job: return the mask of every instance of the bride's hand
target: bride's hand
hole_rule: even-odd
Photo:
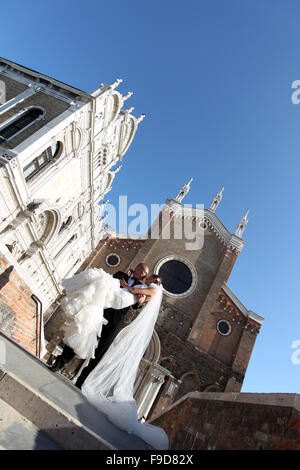
[[[146,299],[146,295],[140,294],[135,294],[136,299],[138,304],[142,304],[144,303]]]

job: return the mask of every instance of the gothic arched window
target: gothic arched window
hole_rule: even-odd
[[[23,110],[11,119],[7,121],[0,126],[0,143],[7,141],[11,139],[45,115],[45,111],[39,107],[30,107]]]
[[[52,160],[59,157],[61,155],[63,146],[61,142],[57,142],[57,143],[49,147],[45,150],[38,156],[31,161],[28,165],[24,167],[23,171],[26,182],[30,180],[34,176],[42,170]]]

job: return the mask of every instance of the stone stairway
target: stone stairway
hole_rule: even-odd
[[[140,439],[119,429],[111,423],[87,401],[78,388],[58,373],[52,373],[44,363],[20,347],[0,332],[0,449],[21,449],[25,448],[36,449],[44,448],[49,449],[86,450],[149,450],[150,446]]]

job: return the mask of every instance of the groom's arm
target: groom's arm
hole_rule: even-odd
[[[138,283],[137,286],[128,286],[128,285],[125,280],[121,280],[120,283],[121,286],[128,289],[132,294],[137,295],[146,296],[144,295],[151,297],[156,294],[157,291],[156,288],[152,287],[144,287],[146,286],[141,287],[140,288]]]
[[[140,309],[143,305],[146,299],[146,296],[142,294],[137,294],[136,297],[138,301],[136,304],[132,305],[132,308],[135,309]],[[121,280],[122,279],[124,279],[126,282],[127,284],[129,276],[128,272],[133,270],[130,270],[126,273],[125,273],[121,271],[117,271],[113,276],[113,277]]]
[[[146,296],[142,295],[138,295],[140,296],[136,296],[138,301],[136,304],[132,305],[133,310],[134,309],[138,309],[141,308],[144,302],[145,302]],[[125,273],[121,271],[116,271],[118,272],[114,273],[113,277],[117,279],[124,279],[127,283],[128,281],[128,273]]]
[[[146,295],[143,293],[139,293],[141,294],[136,294],[135,296],[138,302],[131,307],[136,310],[136,309],[140,309],[143,305],[146,299]]]
[[[135,294],[141,295],[145,295],[151,297],[156,294],[157,291],[156,288],[150,287],[144,288],[130,287],[128,286],[127,288],[132,294],[137,295]],[[146,294],[143,293],[146,291]]]

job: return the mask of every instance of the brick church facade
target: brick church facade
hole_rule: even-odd
[[[141,262],[147,263],[150,271],[161,275],[163,281],[164,293],[162,304],[152,340],[141,363],[135,387],[135,397],[139,406],[139,415],[152,419],[185,394],[193,391],[208,392],[240,392],[248,364],[263,318],[245,307],[228,286],[227,281],[239,254],[244,245],[242,233],[247,223],[247,215],[241,219],[234,234],[230,234],[218,218],[215,211],[221,199],[219,192],[209,209],[202,209],[186,207],[179,196],[173,199],[167,199],[159,215],[146,235],[138,238],[125,238],[120,234],[108,234],[98,245],[95,251],[82,266],[79,271],[92,267],[100,267],[112,274],[118,270],[126,271]],[[190,234],[177,238],[178,227],[183,226],[188,217],[191,233],[198,233],[201,239],[201,249],[190,249]],[[130,312],[128,321],[132,321],[134,313]]]

